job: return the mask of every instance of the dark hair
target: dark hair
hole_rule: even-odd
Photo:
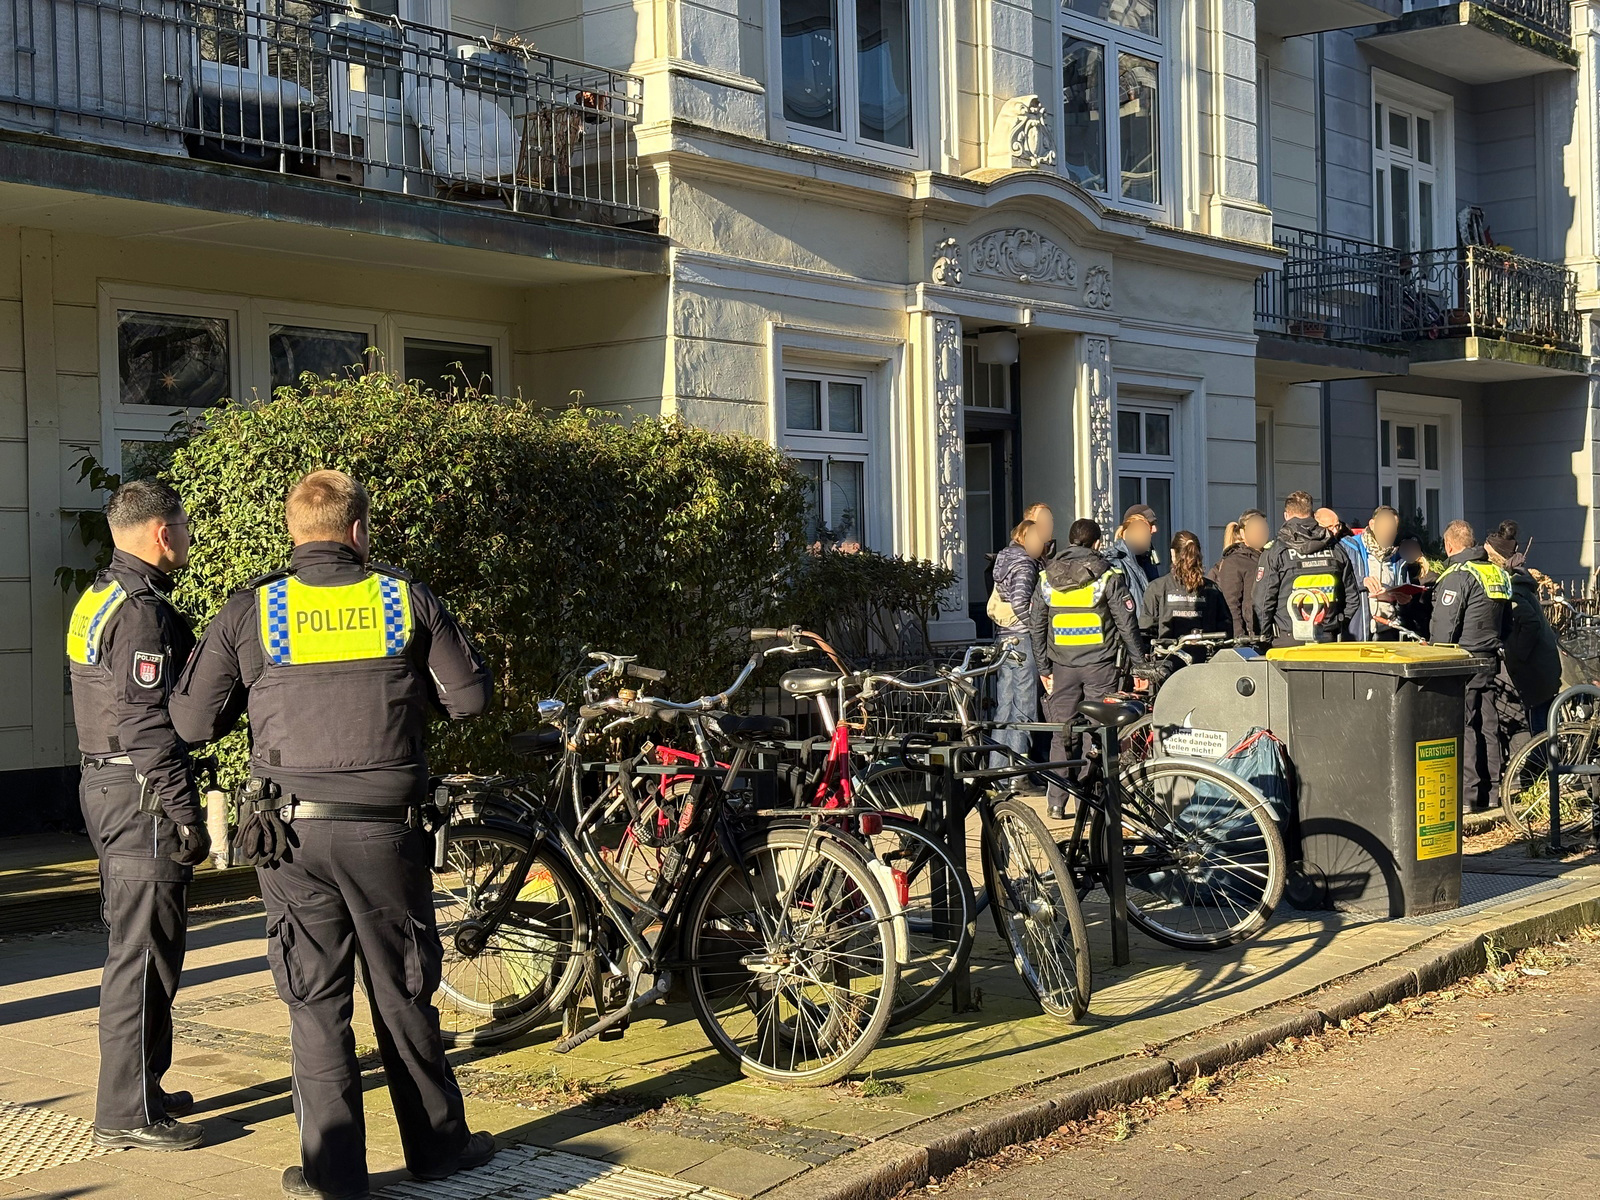
[[[1080,518],[1072,523],[1068,532],[1068,540],[1069,544],[1085,548],[1093,548],[1102,538],[1102,530],[1096,521],[1086,518]]]
[[[172,487],[155,480],[143,479],[131,481],[120,486],[109,501],[106,512],[107,522],[113,530],[131,530],[145,525],[151,521],[168,521],[182,513],[182,500]]]
[[[1494,533],[1496,537],[1510,541],[1514,544],[1519,541],[1520,527],[1517,521],[1509,519],[1500,522]]]
[[[1171,547],[1173,558],[1171,573],[1173,578],[1186,593],[1197,594],[1203,586],[1205,578],[1201,544],[1199,538],[1191,531],[1180,531],[1172,538]]]
[[[1314,507],[1313,497],[1301,489],[1288,494],[1285,501],[1285,512],[1287,516],[1302,517],[1308,517],[1312,515]]]
[[[1398,520],[1400,515],[1396,509],[1388,505],[1379,505],[1374,510],[1371,516],[1370,520],[1375,520],[1381,516],[1393,517]]]

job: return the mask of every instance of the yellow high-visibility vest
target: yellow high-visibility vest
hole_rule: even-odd
[[[1511,578],[1508,572],[1492,562],[1474,560],[1462,563],[1451,564],[1440,574],[1440,582],[1456,571],[1465,569],[1477,576],[1489,598],[1495,601],[1509,601],[1511,597]]]
[[[262,643],[269,663],[279,666],[394,658],[404,653],[412,635],[412,614],[407,583],[393,576],[375,573],[356,583],[333,587],[310,586],[291,575],[271,580],[257,589]]]
[[[1120,572],[1114,568],[1087,584],[1067,591],[1056,590],[1042,571],[1041,576],[1046,602],[1052,611],[1051,615],[1052,637],[1056,646],[1088,646],[1105,644],[1103,624],[1099,608],[1111,576]]]
[[[80,597],[73,610],[67,638],[67,653],[72,662],[94,666],[99,660],[101,643],[105,629],[111,616],[127,598],[127,593],[120,583],[110,579],[103,587],[87,589]]]

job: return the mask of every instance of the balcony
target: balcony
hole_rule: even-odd
[[[1578,54],[1572,43],[1570,0],[1475,0],[1471,3],[1448,0],[1407,0],[1407,14],[1376,28],[1362,43],[1470,84],[1493,83],[1550,72],[1577,69]]]
[[[1359,240],[1280,227],[1274,241],[1286,256],[1282,267],[1257,281],[1256,316],[1263,373],[1290,382],[1404,373],[1484,382],[1586,373],[1575,274],[1563,266],[1526,258],[1502,249],[1476,245],[1407,252]]]
[[[380,191],[453,206],[653,231],[657,218],[642,198],[633,134],[642,110],[642,82],[632,75],[558,58],[533,48],[357,12],[314,0],[0,0],[0,128],[113,150],[103,173],[114,176],[134,157],[164,168],[181,159],[314,182],[361,197]],[[59,142],[19,139],[35,156]],[[214,185],[196,176],[191,186],[202,191]]]
[[[1259,32],[1281,38],[1385,22],[1399,17],[1404,9],[1403,0],[1257,0],[1257,27]]]

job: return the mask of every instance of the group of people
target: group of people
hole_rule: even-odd
[[[1540,732],[1561,680],[1560,648],[1539,602],[1537,583],[1526,568],[1515,522],[1504,522],[1480,545],[1469,523],[1457,520],[1443,531],[1444,566],[1435,572],[1416,537],[1400,538],[1400,515],[1391,506],[1378,506],[1363,529],[1351,530],[1331,508],[1316,508],[1310,494],[1298,490],[1287,497],[1281,525],[1274,535],[1264,513],[1251,508],[1227,526],[1223,555],[1208,573],[1199,537],[1181,530],[1170,539],[1170,563],[1163,564],[1156,550],[1157,517],[1147,505],[1128,507],[1108,546],[1098,522],[1080,518],[1068,528],[1065,547],[1056,546],[1053,514],[1046,505],[1032,505],[995,561],[989,615],[1001,630],[1022,635],[1025,663],[1008,665],[1000,676],[996,722],[1025,723],[1039,719],[1039,684],[1043,684],[1043,720],[1059,727],[1072,719],[1081,701],[1121,691],[1130,665],[1144,658],[1153,641],[1202,634],[1258,641],[1276,647],[1344,641],[1392,641],[1407,638],[1460,647],[1486,660],[1467,682],[1462,787],[1468,809],[1487,810],[1501,771],[1502,739],[1494,692],[1497,674],[1505,677],[1523,705],[1530,730]],[[1010,729],[998,735],[1020,754],[1028,749],[1028,733]],[[1056,788],[1047,796],[1052,816],[1061,816],[1067,796]],[[1066,753],[1059,733],[1049,749],[1054,760]]]
[[[100,1069],[93,1140],[100,1147],[182,1152],[202,1142],[204,1126],[177,1120],[195,1107],[193,1094],[162,1089],[172,1057],[172,1006],[185,956],[188,881],[212,850],[190,751],[225,734],[247,713],[251,732],[251,779],[239,831],[259,869],[272,978],[290,1013],[293,1105],[300,1132],[301,1161],[283,1172],[283,1193],[308,1200],[356,1200],[368,1194],[363,1089],[350,1023],[358,958],[408,1169],[419,1179],[437,1180],[487,1161],[496,1149],[491,1134],[470,1131],[432,1001],[443,961],[432,896],[432,840],[418,820],[428,781],[423,738],[430,713],[464,720],[485,710],[491,691],[489,673],[458,625],[426,586],[396,568],[369,562],[369,494],[349,475],[323,469],[306,475],[289,491],[284,512],[292,549],[287,568],[253,580],[229,599],[198,641],[171,599],[172,575],[189,561],[188,516],[176,491],[152,480],[123,484],[107,506],[115,554],[72,612],[67,650],[82,770],[79,800],[97,855],[109,939],[99,1012]]]

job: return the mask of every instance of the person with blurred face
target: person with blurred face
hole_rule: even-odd
[[[1137,504],[1127,509],[1111,546],[1105,555],[1108,562],[1122,571],[1130,594],[1134,600],[1136,609],[1141,605],[1146,588],[1161,572],[1161,560],[1153,547],[1158,528],[1155,511],[1147,505]]]
[[[994,565],[994,590],[990,596],[988,612],[1001,639],[1014,638],[1020,663],[1009,657],[1002,663],[997,679],[996,723],[1031,723],[1038,720],[1038,677],[1028,625],[1032,605],[1039,592],[1039,572],[1052,533],[1049,509],[1037,504],[1027,511],[1042,513],[1039,519],[1024,518],[1013,530],[1010,543],[997,554]],[[994,738],[1020,755],[1027,756],[1032,738],[1027,730],[998,729]],[[1010,760],[997,752],[991,764],[996,770],[1010,765]]]
[[[1251,508],[1226,527],[1224,555],[1211,573],[1227,604],[1235,637],[1255,637],[1259,631],[1253,605],[1253,591],[1260,554],[1270,539],[1270,526],[1264,513]]]

